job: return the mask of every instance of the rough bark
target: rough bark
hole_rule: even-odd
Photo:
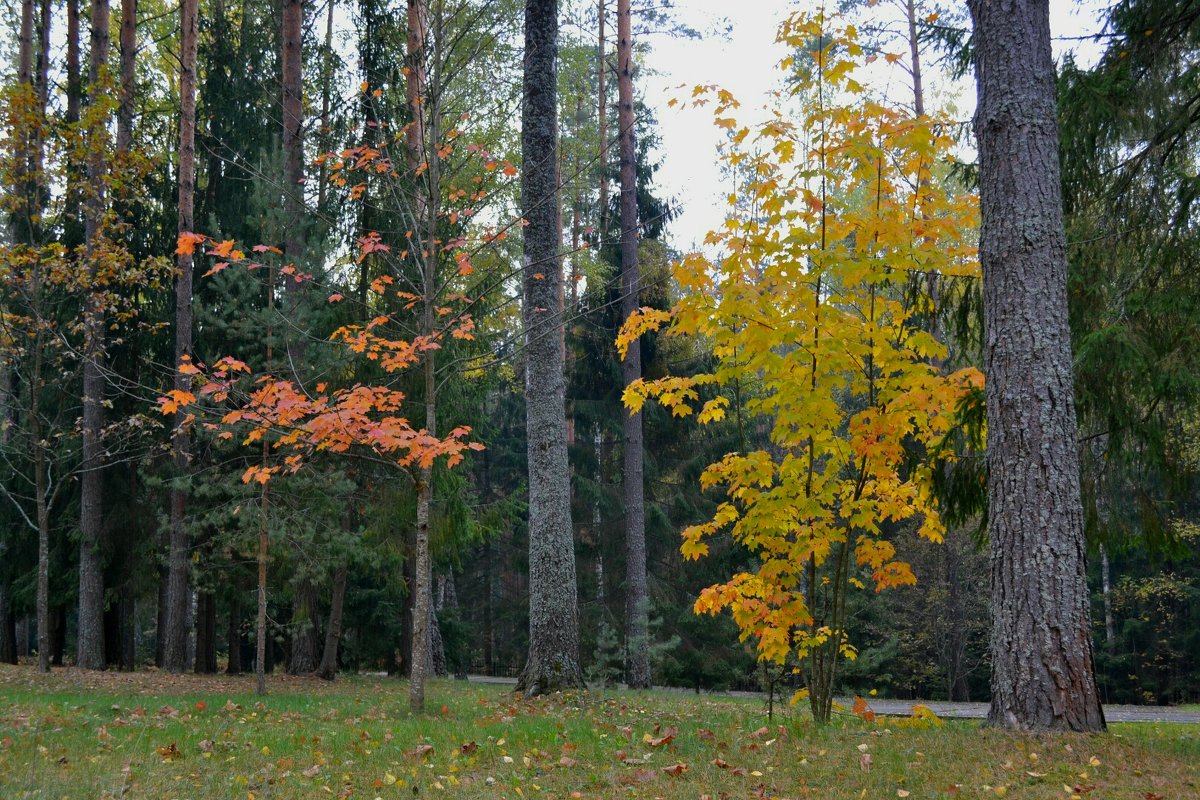
[[[262,696],[267,693],[266,677],[268,652],[267,631],[267,577],[269,533],[269,511],[270,499],[268,484],[264,483],[261,490],[260,501],[260,520],[257,559],[257,600],[255,658],[256,695]],[[264,441],[263,448],[263,466],[267,467],[269,455],[269,445]]]
[[[105,313],[103,296],[97,285],[102,274],[100,241],[102,220],[105,210],[106,132],[99,122],[88,133],[88,155],[87,174],[90,194],[85,209],[85,255],[91,288],[85,300],[83,331],[82,455],[80,469],[80,538],[79,559],[77,665],[84,669],[104,669],[103,641],[104,584],[100,549],[103,521],[103,450],[101,440],[104,422],[103,402],[106,388],[105,367]],[[99,79],[107,72],[110,41],[109,0],[93,0],[91,12],[90,67],[91,101],[95,102]]]
[[[190,436],[184,425],[185,413],[181,411],[175,415],[171,444],[173,465],[177,482],[171,487],[166,600],[163,640],[162,667],[172,673],[186,670],[187,609],[190,566],[188,532],[186,526],[187,490],[183,484],[190,469]],[[178,234],[194,232],[196,93],[196,73],[198,0],[183,0],[181,7],[181,55],[180,88],[181,105],[178,185]],[[190,391],[192,378],[180,369],[185,359],[191,357],[193,345],[193,257],[188,254],[176,255],[175,309],[175,390]]]
[[[1090,732],[1106,728],[1094,675],[1084,543],[1066,285],[1067,266],[1061,195],[1054,68],[1051,56],[1048,0],[972,0],[978,105],[974,122],[979,151],[982,222],[980,252],[984,278],[988,428],[988,479],[993,621],[990,723],[1020,730],[1066,729]]]
[[[522,210],[527,223],[524,238],[524,302],[527,444],[529,479],[529,543],[530,631],[528,659],[516,686],[528,696],[585,686],[580,664],[576,577],[566,436],[564,363],[560,340],[562,325],[562,273],[556,177],[557,151],[557,68],[558,0],[526,0],[522,132]]]
[[[293,614],[291,624],[291,646],[287,673],[294,675],[310,674],[316,670],[320,656],[320,642],[316,625],[318,610],[318,600],[316,588],[310,579],[304,578],[296,585],[293,600]]]
[[[647,568],[645,525],[644,484],[643,420],[641,412],[629,413],[622,410],[623,427],[624,497],[626,547],[625,667],[627,684],[634,689],[650,688],[651,683],[649,652]],[[640,277],[638,261],[639,239],[634,131],[631,0],[618,0],[618,112],[621,192],[620,204],[621,244],[621,315],[622,323],[639,308]],[[626,388],[641,378],[641,353],[639,340],[631,344],[622,365],[623,383]]]
[[[338,668],[338,651],[341,639],[344,610],[344,600],[347,586],[348,568],[343,564],[337,569],[334,579],[329,616],[321,661],[315,673],[317,677],[327,680],[332,680],[336,677]]]

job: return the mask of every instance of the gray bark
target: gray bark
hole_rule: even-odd
[[[186,670],[187,611],[190,567],[188,531],[185,526],[187,491],[184,485],[177,483],[170,490],[170,526],[169,531],[166,603],[161,636],[163,640],[162,667],[172,673]],[[197,0],[184,0],[181,6],[181,60],[180,83],[181,108],[178,186],[178,234],[194,232],[196,90],[197,20]],[[191,255],[178,255],[176,262],[175,307],[175,389],[187,392],[191,387],[191,378],[177,368],[191,355],[193,344],[193,259]],[[183,426],[186,411],[182,410],[175,415],[172,439],[172,457],[177,481],[183,481],[190,470],[190,436]]]
[[[650,688],[651,683],[648,631],[648,602],[645,525],[644,486],[643,419],[641,412],[630,413],[622,409],[624,444],[624,490],[626,553],[625,663],[627,684],[634,689]],[[632,62],[631,0],[618,0],[618,91],[620,156],[621,289],[621,318],[623,322],[639,308],[640,278],[638,260],[639,229],[636,186]],[[624,387],[640,379],[642,370],[639,340],[631,343],[622,365]]]
[[[906,11],[910,52],[910,70],[913,83],[914,99],[914,110],[917,116],[921,116],[925,113],[923,93],[923,83],[919,43],[917,31],[916,5],[914,0],[906,0]]]
[[[1095,683],[1085,557],[1066,286],[1067,268],[1059,170],[1054,68],[1051,56],[1048,0],[971,0],[975,29],[978,105],[974,122],[979,151],[982,223],[980,252],[984,279],[987,381],[989,526],[993,615],[991,723],[1019,730],[1104,730],[1105,723]]]
[[[557,153],[557,68],[558,0],[525,0],[524,93],[522,115],[522,210],[527,223],[524,238],[524,302],[527,444],[529,479],[529,538],[530,632],[528,660],[516,688],[529,696],[585,685],[580,665],[577,594],[566,433],[564,362],[560,344],[562,326],[562,273],[556,177]]]
[[[134,99],[136,71],[136,52],[137,0],[121,0],[120,57],[120,97],[117,118],[117,139],[116,143],[118,152],[124,154],[131,149],[133,138]]]
[[[607,170],[608,158],[607,123],[607,75],[608,69],[606,47],[606,0],[598,0],[598,45],[597,68],[597,113],[599,150],[598,161],[600,170],[599,181],[599,199],[600,241],[605,241],[607,227],[608,203],[608,174]]]
[[[106,388],[105,367],[105,312],[103,295],[97,286],[91,286],[84,313],[81,487],[80,491],[79,608],[76,664],[81,668],[99,670],[105,667],[103,632],[104,586],[100,549],[103,521],[103,449],[101,439],[104,422],[103,402]],[[85,213],[86,254],[90,283],[99,282],[101,273],[99,241],[106,200],[104,186],[106,180],[105,131],[98,125],[88,132],[89,149],[87,173],[92,192]],[[90,74],[93,95],[100,75],[107,69],[110,40],[110,9],[108,0],[93,0],[91,11]]]

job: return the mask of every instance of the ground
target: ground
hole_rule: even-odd
[[[847,708],[828,729],[816,728],[801,710],[789,707],[769,721],[761,700],[673,693],[591,692],[525,702],[499,686],[443,681],[431,684],[426,716],[409,715],[405,683],[389,678],[342,678],[332,685],[313,679],[272,676],[267,698],[253,696],[253,678],[60,671],[41,677],[29,667],[0,666],[0,797],[7,799],[152,798],[191,800],[340,797],[548,798],[870,798],[1016,798],[1171,800],[1200,796],[1200,726],[1163,723],[1116,723],[1107,735],[1021,736],[983,727],[976,721],[854,716]]]

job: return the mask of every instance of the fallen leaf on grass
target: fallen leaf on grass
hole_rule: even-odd
[[[659,736],[655,737],[648,733],[643,736],[643,742],[649,746],[655,748],[663,746],[671,743],[678,732],[676,727],[670,727]]]
[[[417,746],[412,750],[406,752],[405,755],[410,758],[422,759],[432,752],[435,748],[431,745],[427,744],[423,744]]]
[[[173,742],[167,746],[159,747],[156,748],[156,752],[166,761],[170,761],[182,757],[182,754],[175,743]]]
[[[320,772],[320,766],[315,764],[301,772],[301,775],[306,778],[314,778],[318,776]]]
[[[676,763],[676,764],[663,768],[662,771],[674,777],[680,776],[688,770],[688,766],[683,763]]]

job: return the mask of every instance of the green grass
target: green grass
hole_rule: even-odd
[[[77,798],[176,798],[180,800],[347,797],[360,798],[704,798],[968,798],[1180,798],[1200,796],[1200,727],[1165,724],[1116,724],[1109,735],[1019,736],[954,720],[914,727],[909,721],[882,718],[873,724],[845,714],[830,728],[818,729],[792,708],[768,723],[761,701],[671,693],[593,692],[526,702],[495,686],[443,681],[431,685],[428,715],[412,717],[402,681],[346,677],[331,685],[311,679],[272,677],[269,697],[255,698],[251,678],[104,674],[58,671],[46,678],[25,667],[0,667],[0,796],[6,800]],[[668,734],[674,738],[656,747],[645,742]],[[666,769],[681,764],[687,769],[676,776]]]

